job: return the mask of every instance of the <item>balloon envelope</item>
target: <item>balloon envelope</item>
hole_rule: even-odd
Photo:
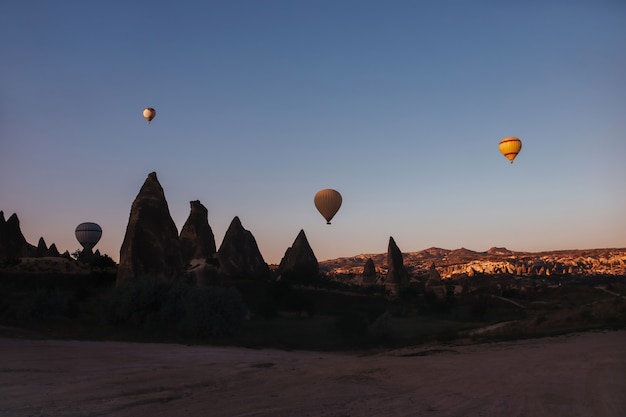
[[[499,144],[499,149],[502,154],[512,163],[522,148],[522,143],[520,139],[516,137],[508,137],[501,140]]]
[[[150,108],[145,108],[143,111],[143,117],[150,123],[152,119],[153,120],[156,115],[156,112],[154,108],[152,108],[148,107]]]
[[[90,250],[97,244],[101,237],[102,233],[102,229],[98,224],[90,222],[86,222],[78,225],[75,230],[75,235],[77,239],[84,249]]]
[[[331,224],[330,221],[338,211],[341,206],[342,202],[342,197],[340,193],[335,190],[331,189],[324,189],[317,192],[314,198],[314,202],[317,209],[320,213],[326,220],[327,224]]]

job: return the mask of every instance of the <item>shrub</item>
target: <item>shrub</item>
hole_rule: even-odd
[[[100,255],[102,256],[97,257],[93,260],[92,265],[93,267],[102,268],[107,268],[116,267],[117,265],[113,259],[109,256],[106,254]]]
[[[391,342],[393,338],[392,316],[387,310],[384,313],[377,317],[374,321],[369,327],[369,335],[376,340],[383,342]]]
[[[199,288],[186,283],[150,278],[138,280],[126,280],[113,290],[103,308],[103,321],[108,324],[116,325],[120,324],[155,332],[193,337],[209,337],[230,335],[248,311],[239,293],[235,290],[215,287]]]
[[[367,320],[362,316],[351,311],[345,311],[335,317],[334,328],[338,331],[340,336],[346,339],[359,339],[367,336],[368,328]]]
[[[74,311],[74,303],[71,296],[65,291],[54,289],[41,288],[23,299],[17,313],[17,317],[22,320],[49,320],[55,318],[71,316]]]
[[[186,295],[186,299],[184,303],[184,315],[179,324],[179,328],[185,336],[198,337],[205,337],[226,336],[231,335],[233,331],[244,317],[247,312],[247,310],[241,299],[240,295],[235,289],[215,288],[198,288],[190,291]]]

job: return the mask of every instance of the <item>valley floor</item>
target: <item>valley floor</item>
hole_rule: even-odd
[[[461,346],[432,345],[377,352],[333,353],[325,352],[268,350],[164,344],[0,338],[0,416],[24,417],[29,416],[131,416],[135,417],[212,416],[282,417],[299,416],[351,417],[362,416],[597,416],[626,416],[626,330],[581,333],[540,339]]]

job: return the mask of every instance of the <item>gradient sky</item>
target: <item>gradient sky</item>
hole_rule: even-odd
[[[626,247],[626,1],[468,1],[264,0],[184,1],[17,1],[0,2],[0,207],[6,218],[17,212],[25,239],[36,245],[40,237],[63,252],[80,248],[73,231],[80,222],[93,221],[103,226],[103,236],[96,248],[117,261],[132,203],[149,172],[156,171],[179,232],[189,214],[191,200],[200,200],[207,208],[218,248],[234,215],[255,237],[266,262],[277,264],[302,228],[319,260],[386,251],[390,235],[404,253],[434,247],[483,251],[495,245],[522,251]],[[313,205],[313,195],[321,188],[335,188],[343,194],[343,206],[329,227]],[[522,139],[524,148],[512,166],[498,151],[498,142],[509,135]],[[142,118],[143,107],[155,107],[158,115],[150,125]]]

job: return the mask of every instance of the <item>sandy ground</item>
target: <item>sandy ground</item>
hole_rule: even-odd
[[[386,416],[567,416],[626,416],[626,331],[585,333],[545,339],[466,346],[428,346],[374,353],[344,353],[296,352],[177,345],[45,340],[0,339],[0,416],[169,416],[271,416],[275,417],[296,416]]]

